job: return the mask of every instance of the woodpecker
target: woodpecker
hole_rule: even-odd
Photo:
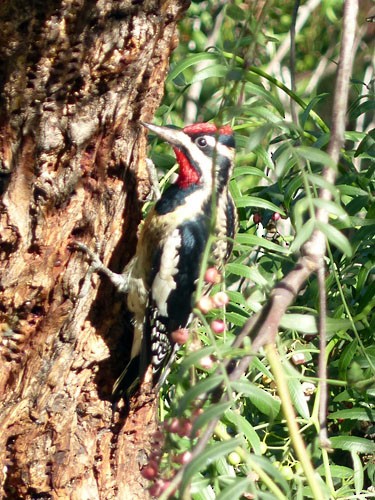
[[[178,163],[178,176],[176,182],[167,188],[148,214],[140,230],[136,253],[121,276],[104,269],[90,252],[98,270],[104,271],[121,290],[127,292],[127,304],[134,317],[134,336],[130,361],[114,387],[115,397],[125,393],[130,397],[148,371],[148,367],[152,365],[152,384],[158,387],[162,385],[178,347],[174,342],[171,334],[178,329],[187,327],[192,319],[193,302],[203,254],[211,233],[214,242],[210,251],[210,264],[220,269],[230,255],[237,222],[236,209],[229,191],[229,182],[233,168],[235,149],[234,135],[230,126],[217,127],[211,123],[197,123],[181,129],[140,122],[144,126],[172,146]]]

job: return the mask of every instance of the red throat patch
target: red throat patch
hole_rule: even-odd
[[[189,161],[182,151],[177,148],[173,148],[179,165],[179,173],[177,181],[178,186],[183,189],[188,187],[193,184],[198,184],[200,179],[198,172],[192,167]]]

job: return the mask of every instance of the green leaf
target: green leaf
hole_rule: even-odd
[[[309,420],[310,416],[310,413],[305,394],[304,393],[300,382],[296,379],[289,378],[287,382],[290,395],[293,405],[300,416],[302,416],[305,420]]]
[[[245,417],[238,413],[228,410],[225,414],[225,418],[236,427],[237,432],[239,433],[241,432],[247,440],[254,451],[254,454],[261,455],[260,439],[257,433],[254,428],[251,424]]]
[[[317,316],[309,314],[287,313],[281,318],[280,325],[285,328],[307,334],[314,334],[318,333],[318,329]],[[326,317],[326,328],[328,333],[333,333],[350,328],[351,324],[350,320],[337,318]]]
[[[252,94],[256,96],[264,99],[270,103],[277,111],[281,117],[285,117],[285,110],[280,100],[275,97],[271,92],[267,90],[260,84],[249,82],[247,82],[245,86],[246,90],[250,95]]]
[[[220,61],[219,55],[207,52],[202,52],[204,53],[194,54],[186,57],[177,64],[170,72],[167,79],[167,82],[172,81],[184,71],[188,68],[197,64],[201,62],[205,62]]]
[[[352,118],[354,119],[360,116],[361,114],[369,112],[373,112],[375,109],[375,100],[371,99],[369,99],[362,103],[353,110],[351,114]]]
[[[358,495],[362,492],[364,485],[364,475],[363,466],[360,458],[357,453],[353,452],[352,451],[351,455],[354,471],[354,482],[356,494]]]
[[[276,165],[276,173],[277,177],[281,179],[289,173],[293,169],[296,164],[296,155],[292,155],[292,151],[289,143],[284,143],[278,148],[277,148],[273,156],[273,159]]]
[[[226,13],[228,17],[237,21],[242,21],[246,19],[246,15],[245,11],[238,6],[234,4],[229,4],[226,9]]]
[[[356,338],[355,340],[347,344],[343,350],[339,358],[338,366],[339,372],[339,377],[346,380],[347,370],[355,355],[357,350],[358,345],[358,341]]]
[[[329,191],[332,195],[334,199],[338,199],[339,192],[335,185],[327,181],[321,176],[313,174],[307,174],[307,177],[311,184],[316,187],[323,188]]]
[[[362,421],[371,421],[369,422],[375,421],[375,410],[369,408],[361,407],[352,407],[354,408],[340,410],[335,412],[330,413],[328,416],[329,419],[346,419]]]
[[[352,255],[352,248],[348,239],[338,230],[331,225],[322,223],[316,220],[316,227],[326,236],[330,243],[331,243],[335,246],[343,253],[350,258]]]
[[[242,293],[238,291],[227,290],[227,293],[232,304],[234,303],[240,306],[246,306],[247,304],[246,299]]]
[[[258,168],[254,167],[246,166],[238,166],[240,167],[235,167],[232,178],[236,178],[240,176],[245,176],[247,175],[252,176],[261,177],[265,179],[269,178],[265,175],[263,171]]]
[[[191,84],[211,78],[218,78],[225,77],[228,72],[228,68],[226,66],[219,64],[214,64],[216,65],[211,65],[202,69],[195,73],[191,80],[186,83]]]
[[[267,392],[261,389],[245,379],[244,380],[236,381],[231,383],[231,387],[236,391],[244,395],[249,398],[253,405],[260,411],[268,416],[272,420],[276,418],[279,413],[280,409],[280,401],[276,399]]]
[[[374,442],[364,438],[353,436],[346,436],[335,436],[330,438],[331,445],[335,449],[340,449],[352,452],[363,453],[375,453],[375,444]]]
[[[179,373],[181,374],[192,366],[197,365],[201,358],[206,357],[204,356],[209,356],[215,352],[215,347],[213,346],[207,346],[197,351],[190,353],[185,357],[179,365]]]
[[[330,465],[329,469],[332,476],[333,477],[343,479],[351,479],[353,476],[353,469],[344,466]],[[324,465],[320,465],[317,469],[317,471],[320,475],[325,477],[326,476],[325,467]]]
[[[230,483],[216,498],[216,500],[230,500],[241,499],[242,495],[248,488],[250,483],[250,479],[246,477],[245,478],[235,477]]]
[[[303,198],[298,200],[295,204],[294,209],[294,215],[295,223],[297,234],[300,232],[305,224],[305,215],[306,211],[310,208],[310,201],[312,201],[308,198]],[[315,220],[313,219],[309,219],[314,221],[314,228],[315,226]]]
[[[341,206],[336,203],[332,201],[323,200],[318,198],[316,198],[312,200],[313,205],[317,208],[325,210],[328,214],[330,214],[334,215],[342,221],[346,221],[347,224],[350,225],[350,221],[349,217],[347,213]]]
[[[274,212],[277,212],[285,216],[285,212],[279,207],[273,203],[267,200],[252,196],[242,196],[234,200],[237,207],[252,207],[268,209]]]
[[[311,162],[320,164],[326,167],[329,167],[335,170],[337,169],[337,165],[328,154],[321,150],[313,147],[302,146],[295,148],[295,152],[301,157]]]
[[[229,440],[217,443],[208,446],[195,458],[186,466],[181,485],[181,489],[184,491],[188,485],[190,481],[193,476],[201,471],[205,470],[207,466],[216,460],[220,457],[226,455],[235,450],[236,447],[242,445],[242,439],[233,438]]]
[[[203,427],[216,418],[220,419],[223,414],[229,409],[233,402],[223,402],[221,403],[216,403],[205,409],[203,413],[198,416],[194,421],[192,433],[195,434],[197,430]]]
[[[359,145],[356,151],[354,156],[357,157],[361,154],[369,155],[371,156],[375,156],[375,129],[373,129],[368,132]]]
[[[249,316],[242,315],[234,312],[226,312],[225,317],[227,322],[232,323],[233,325],[242,327],[245,323],[247,320]],[[246,314],[245,311],[244,314]]]
[[[250,134],[247,140],[246,145],[246,149],[249,151],[254,151],[259,145],[263,143],[269,132],[274,128],[272,124],[267,123],[257,128],[253,131]]]
[[[335,333],[341,331],[346,331],[347,329],[352,327],[352,325],[351,321],[347,319],[333,318],[327,317],[326,320],[326,328],[328,333]]]
[[[280,245],[278,245],[264,238],[259,237],[255,235],[247,234],[239,234],[236,238],[236,242],[240,244],[247,245],[255,247],[259,246],[274,252],[285,254],[289,254],[290,250]]]
[[[329,95],[328,93],[323,93],[314,97],[308,104],[302,114],[300,119],[301,127],[304,128],[307,120],[309,118],[310,112],[321,99]]]
[[[279,469],[274,466],[268,459],[263,456],[251,455],[251,461],[253,461],[273,480],[280,484],[286,493],[290,493],[290,490],[287,481],[281,473]],[[289,495],[287,498],[291,498]]]
[[[280,326],[283,328],[301,332],[307,334],[314,334],[318,332],[317,323],[317,317],[310,314],[305,314],[291,313],[289,314],[284,314],[280,322]]]
[[[203,478],[202,474],[198,474],[193,480],[190,487],[190,491],[194,500],[215,500],[215,494],[213,489],[208,478]]]
[[[230,273],[249,279],[253,281],[257,284],[263,286],[267,286],[268,284],[267,280],[262,276],[255,266],[248,266],[243,264],[233,263],[229,263],[226,267],[226,271]]]
[[[315,222],[313,219],[309,219],[306,223],[301,226],[301,227],[298,231],[295,238],[290,246],[290,253],[294,253],[300,249],[300,248],[311,236],[315,227]]]
[[[253,360],[252,364],[259,372],[264,374],[265,376],[266,377],[272,380],[274,380],[274,378],[272,373],[270,370],[259,358],[255,357]]]
[[[346,195],[355,197],[358,196],[364,196],[368,197],[368,193],[366,191],[359,187],[345,184],[337,184],[336,186],[339,191],[341,195]]]
[[[280,123],[280,116],[264,106],[253,106],[249,107],[249,113],[253,117],[258,117],[262,119],[267,123],[277,125],[281,124]]]
[[[200,381],[195,385],[188,390],[180,400],[178,409],[181,414],[184,412],[191,402],[198,398],[198,396],[210,391],[216,387],[223,382],[223,375],[215,375],[207,377],[206,379]]]

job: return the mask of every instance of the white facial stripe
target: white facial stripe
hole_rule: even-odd
[[[209,146],[213,147],[214,148],[217,142],[217,141],[215,137],[210,135],[205,135],[204,138]]]
[[[215,163],[215,159],[220,156],[228,159],[232,164],[234,157],[234,148],[229,148],[217,141],[215,137],[210,135],[206,135],[202,137],[206,140],[209,147],[215,149],[214,157],[212,158],[206,155],[204,149],[202,150],[192,141],[190,142],[188,150],[189,150],[192,158],[200,167],[202,172],[202,178],[205,185],[212,186],[212,170]]]
[[[216,155],[225,157],[231,160],[233,158],[234,152],[234,148],[230,148],[221,143],[217,141],[216,137],[211,135],[207,135],[203,136],[209,146],[215,150],[216,154]]]
[[[234,148],[230,148],[220,143],[217,143],[216,150],[218,155],[225,157],[231,161],[234,159]]]

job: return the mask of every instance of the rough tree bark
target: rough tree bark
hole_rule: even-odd
[[[148,193],[149,184],[145,161],[146,133],[138,123],[139,119],[151,120],[161,98],[170,54],[176,44],[176,21],[188,5],[186,0],[4,0],[0,6],[0,162],[1,174],[0,229],[0,363],[0,497],[11,499],[22,498],[123,499],[148,498],[138,471],[149,444],[140,442],[130,424],[113,424],[110,397],[112,385],[124,365],[131,341],[122,299],[107,280],[92,275],[89,288],[85,286],[88,266],[81,254],[69,251],[69,242],[76,238],[94,248],[96,240],[100,245],[101,258],[115,271],[120,271],[134,252],[141,205]],[[155,424],[154,407],[145,417],[146,441]]]

